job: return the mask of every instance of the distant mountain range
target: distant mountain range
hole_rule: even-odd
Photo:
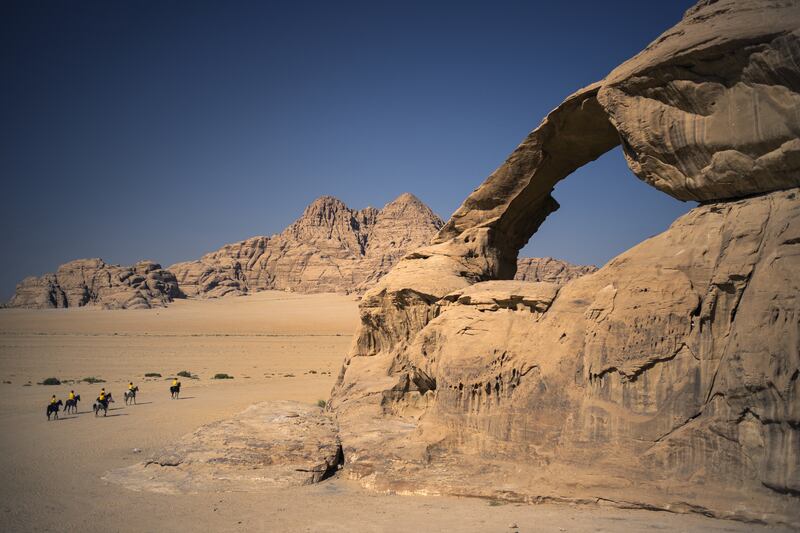
[[[359,293],[367,289],[386,273],[404,255],[427,244],[443,225],[443,221],[427,206],[412,194],[406,193],[379,209],[370,207],[355,211],[333,196],[323,196],[311,203],[297,220],[278,235],[259,236],[227,245],[196,260],[178,263],[164,269],[157,263],[143,261],[129,267],[107,264],[100,259],[81,259],[61,265],[56,272],[39,277],[28,277],[19,284],[8,306],[31,308],[73,307],[93,305],[111,309],[160,307],[179,297],[210,298],[274,289],[307,293],[322,292]],[[549,258],[520,258],[517,278],[523,280],[564,282],[595,270],[595,266],[579,266]]]

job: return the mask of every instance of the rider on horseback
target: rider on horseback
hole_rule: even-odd
[[[55,393],[50,400],[50,405],[56,405],[57,401]]]
[[[102,388],[100,393],[97,399],[98,401],[99,402],[105,406],[108,406],[107,399],[105,388]]]
[[[133,391],[134,387],[134,385],[132,381],[130,381],[128,387],[128,391]]]
[[[68,399],[72,401],[76,400],[75,399],[75,395],[74,390],[71,390],[69,394],[69,395]]]
[[[173,377],[172,387],[177,387],[179,384],[178,378],[176,376],[174,379]]]

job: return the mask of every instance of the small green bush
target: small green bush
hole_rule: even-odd
[[[51,377],[44,379],[41,383],[41,385],[61,385],[61,381],[57,378],[53,377]]]
[[[177,376],[182,377],[188,378],[192,378],[193,376],[190,372],[186,370],[183,370],[179,372],[178,371]]]
[[[326,406],[326,401],[321,399],[317,401],[317,404],[318,406],[324,409]]]
[[[218,373],[214,375],[212,379],[234,379],[233,376],[231,376],[226,373]]]
[[[153,372],[149,372],[144,374],[144,377],[152,377],[159,378],[163,376],[159,373]]]
[[[85,377],[80,381],[85,382],[89,384],[101,383],[105,383],[107,381],[103,379],[93,376],[89,377]]]

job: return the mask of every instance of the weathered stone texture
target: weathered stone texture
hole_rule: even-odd
[[[257,237],[226,246],[197,260],[171,266],[184,292],[191,296],[215,297],[266,289],[289,290],[300,292],[360,292],[378,280],[406,253],[427,243],[442,225],[442,220],[412,194],[403,194],[380,210],[369,207],[359,211],[350,209],[340,200],[328,196],[319,198],[307,207],[302,216],[280,234],[270,237]]]
[[[17,287],[16,292],[7,307],[46,308],[61,308],[91,305],[112,309],[163,307],[174,298],[181,297],[176,279],[171,272],[162,269],[159,264],[149,261],[141,261],[130,267],[106,264],[100,259],[81,259],[62,264],[55,273],[25,278]]]
[[[107,473],[103,479],[120,484],[131,490],[156,492],[172,494],[206,492],[256,492],[268,489],[313,484],[335,474],[342,460],[335,421],[318,407],[287,401],[257,403],[234,417],[205,425],[141,463]]]
[[[363,296],[360,327],[328,404],[338,418],[349,475],[371,487],[399,492],[465,494],[513,500],[602,502],[800,526],[800,210],[800,171],[796,154],[800,127],[800,3],[775,0],[702,0],[681,22],[603,80],[569,96],[460,207],[429,245],[409,254]],[[561,284],[509,281],[517,272],[517,253],[557,204],[550,194],[556,182],[621,142],[631,169],[648,184],[679,199],[704,201],[662,233],[618,256],[600,270]]]
[[[597,271],[597,267],[593,265],[576,265],[560,260],[548,257],[542,258],[518,258],[516,274],[514,279],[523,281],[561,283],[562,284],[587,274]]]

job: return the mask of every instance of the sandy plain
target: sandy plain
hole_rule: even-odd
[[[519,505],[467,498],[402,496],[372,493],[340,475],[315,486],[250,493],[238,492],[169,495],[131,491],[101,479],[107,471],[132,464],[203,424],[232,416],[255,402],[284,399],[312,403],[328,397],[359,317],[355,298],[341,295],[302,295],[279,292],[266,292],[239,298],[176,301],[168,309],[111,311],[92,309],[46,310],[0,310],[0,531],[483,531],[762,531],[762,526],[710,519],[700,516],[589,506],[553,505]],[[78,415],[62,415],[59,421],[47,422],[43,409],[51,393],[63,399],[71,388],[83,396]],[[107,418],[94,418],[90,404],[102,385],[118,398]],[[166,378],[182,369],[197,374],[199,379],[183,379],[182,400],[170,400]],[[50,376],[75,381],[92,376],[107,380],[102,384],[75,383],[58,386],[36,385]],[[141,387],[137,406],[125,406],[121,396],[129,379]],[[233,380],[211,380],[212,375],[223,372],[234,376]],[[161,379],[144,379],[147,372],[160,372]]]

